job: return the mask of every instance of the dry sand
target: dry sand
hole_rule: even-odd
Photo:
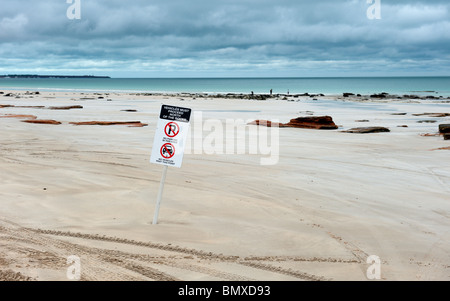
[[[20,92],[20,98],[0,96],[0,105],[15,105],[0,108],[0,117],[8,114],[33,115],[38,118],[60,121],[61,125],[32,124],[21,122],[21,118],[0,118],[0,280],[67,280],[67,256],[76,255],[81,259],[81,280],[223,280],[227,281],[366,280],[367,259],[371,254],[381,258],[381,280],[450,280],[450,150],[435,150],[450,146],[450,142],[438,136],[425,137],[420,134],[436,133],[439,123],[450,123],[450,117],[413,116],[425,112],[445,113],[450,111],[450,105],[423,101],[368,102],[314,101],[300,98],[295,101],[272,99],[261,101],[162,96],[148,96],[112,93],[102,96],[91,94],[45,92],[31,96]],[[330,131],[286,128],[280,130],[280,157],[277,165],[260,166],[261,156],[246,154],[185,154],[182,169],[169,168],[158,225],[151,225],[163,166],[148,163],[161,103],[192,108],[206,119],[277,120],[285,122],[294,117],[331,115],[340,130]],[[137,128],[124,125],[104,126],[75,126],[68,122],[101,121],[141,121],[149,126]],[[340,131],[359,126],[387,126],[391,133],[351,134]],[[49,110],[49,106],[83,105],[83,109]],[[417,123],[422,120],[436,120],[437,123]],[[407,115],[390,115],[403,112]]]

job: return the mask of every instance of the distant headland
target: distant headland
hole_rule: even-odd
[[[19,75],[15,74],[11,74],[9,75],[0,75],[0,78],[36,78],[43,79],[54,78],[73,79],[84,79],[103,78],[111,78],[108,76],[100,76],[86,75],[82,76],[58,75],[33,75],[27,74]]]

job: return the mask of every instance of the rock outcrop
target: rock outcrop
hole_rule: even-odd
[[[417,123],[435,123],[438,121],[434,120],[419,120],[421,121],[417,121]]]
[[[35,119],[32,119],[28,120],[23,120],[22,122],[37,124],[43,124],[56,125],[60,125],[61,123],[61,122],[53,120],[41,120]]]
[[[331,130],[338,129],[338,127],[330,116],[322,116],[314,117],[316,116],[312,116],[308,117],[299,117],[291,120],[289,123],[285,124],[286,127],[303,128],[317,129],[326,130]]]
[[[382,92],[384,93],[370,95],[371,98],[375,98],[382,99],[386,98],[388,95],[388,93]]]
[[[359,128],[353,128],[342,132],[351,133],[361,133],[359,134],[374,133],[385,132],[389,132],[391,131],[387,128],[383,127],[363,127]]]
[[[8,114],[6,115],[1,115],[0,118],[14,118],[31,119],[37,119],[37,116],[31,115],[20,115]]]
[[[442,117],[446,117],[450,116],[450,113],[423,113],[419,114],[411,114],[414,116],[422,116],[437,117],[441,118]]]
[[[87,122],[70,122],[70,124],[77,125],[77,126],[82,125],[98,125],[102,126],[121,125],[127,125],[131,127],[143,127],[149,125],[147,124],[142,123],[139,121],[126,121],[122,122],[116,121],[89,121]]]
[[[291,119],[289,123],[282,124],[284,123],[273,122],[265,120],[256,120],[248,124],[267,126],[268,127],[280,127],[284,128],[288,127],[295,128],[318,129],[323,130],[333,130],[339,127],[333,122],[332,117],[328,116],[319,116],[317,117],[313,116],[308,117],[300,117],[293,119]]]
[[[46,107],[44,106],[13,106],[16,108],[29,108],[38,109],[42,109]]]
[[[442,134],[450,133],[450,124],[440,124],[439,127],[439,132]]]
[[[79,105],[75,105],[73,106],[69,106],[53,107],[49,107],[50,110],[64,110],[79,109],[83,109],[83,106]]]

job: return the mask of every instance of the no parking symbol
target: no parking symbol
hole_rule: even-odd
[[[180,130],[180,128],[178,124],[174,122],[169,122],[165,127],[165,133],[168,137],[173,138],[179,134]]]

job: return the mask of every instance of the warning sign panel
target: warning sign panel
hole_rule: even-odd
[[[190,119],[191,111],[192,110],[188,108],[176,107],[167,105],[163,105],[161,109],[160,115],[160,119],[185,122],[189,123]]]
[[[187,135],[189,130],[190,123],[191,109],[187,108],[177,107],[167,105],[163,105],[161,108],[160,116],[156,130],[150,162],[175,167],[181,167]]]

